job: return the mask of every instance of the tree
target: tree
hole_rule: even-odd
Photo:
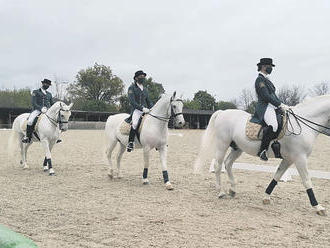
[[[159,99],[161,95],[161,94],[165,93],[165,91],[161,83],[154,82],[152,78],[150,76],[146,81],[144,85],[147,89],[149,94],[150,100],[155,104]]]
[[[120,102],[119,108],[119,112],[124,113],[130,113],[131,109],[129,102],[128,96],[126,94],[119,97],[119,104]]]
[[[215,98],[210,94],[205,91],[204,91],[201,90],[196,93],[195,94],[193,100],[197,102],[199,105],[201,110],[214,110],[216,101],[215,102]]]
[[[93,67],[90,67],[85,70],[79,71],[76,77],[77,81],[74,83],[69,85],[68,92],[74,101],[81,102],[81,99],[89,102],[91,106],[96,106],[94,110],[106,111],[106,105],[113,105],[118,102],[119,97],[123,93],[124,85],[122,80],[118,77],[112,74],[112,70],[109,67],[95,63]],[[74,107],[77,109],[77,105],[75,103]]]
[[[247,110],[251,110],[251,105],[255,100],[256,102],[256,94],[250,89],[247,88],[243,89],[239,98],[237,102],[239,103],[239,104],[243,109],[244,110],[250,112]]]
[[[215,106],[215,110],[220,110],[233,109],[237,109],[237,107],[234,103],[230,102],[222,101],[220,101],[216,103]]]
[[[285,104],[290,106],[294,106],[301,102],[303,100],[304,96],[304,89],[301,87],[297,85],[294,85],[290,87],[286,86],[284,86],[280,88],[278,94],[278,98]]]
[[[312,89],[309,90],[309,91],[312,96],[318,96],[328,94],[330,91],[329,83],[325,82],[321,82],[323,83],[315,84]]]
[[[185,99],[187,100],[183,100],[183,104],[185,109],[190,109],[197,110],[201,109],[199,102],[193,100]]]
[[[11,90],[0,90],[0,107],[4,107],[21,108],[30,108],[32,107],[31,100],[31,93],[30,89],[26,88],[25,89]]]

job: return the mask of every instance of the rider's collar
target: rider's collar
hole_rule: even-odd
[[[46,93],[47,95],[46,90],[44,90],[41,86],[40,91],[41,89],[42,93],[46,95]]]
[[[140,91],[143,91],[143,85],[142,84],[138,84],[137,82],[135,83],[137,86],[138,87],[142,90]]]
[[[260,71],[259,74],[260,74],[266,78],[269,79],[268,75],[263,73],[263,72]]]

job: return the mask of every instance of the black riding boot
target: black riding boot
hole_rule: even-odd
[[[134,143],[135,135],[136,134],[134,129],[133,128],[132,126],[129,134],[129,141],[127,147],[127,152],[129,152],[133,151],[134,147]]]
[[[22,141],[22,143],[30,143],[32,138],[33,127],[29,125],[27,125],[26,136]]]
[[[273,138],[273,128],[272,126],[268,126],[264,131],[263,133],[263,137],[261,143],[260,149],[258,153],[258,157],[259,156],[261,160],[267,161],[268,159],[266,155],[266,153],[268,149],[270,143]]]

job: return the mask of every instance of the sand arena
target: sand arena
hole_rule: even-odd
[[[271,205],[262,205],[263,192],[272,178],[272,174],[253,171],[233,170],[238,184],[236,199],[218,199],[216,195],[214,175],[209,173],[206,165],[201,175],[195,176],[192,172],[193,162],[197,155],[201,130],[170,130],[175,134],[183,134],[169,136],[168,166],[170,179],[176,190],[167,192],[163,184],[159,158],[157,151],[151,152],[149,175],[150,185],[142,185],[143,157],[141,150],[136,150],[131,154],[125,153],[122,162],[122,179],[110,180],[107,175],[107,166],[104,154],[104,132],[99,130],[70,130],[63,134],[63,142],[54,147],[52,155],[56,176],[51,177],[41,169],[44,156],[41,145],[37,143],[32,145],[28,153],[29,170],[23,170],[19,164],[18,152],[16,158],[7,158],[6,146],[9,135],[9,130],[0,130],[0,181],[1,189],[0,212],[0,223],[31,238],[42,248],[71,247],[101,248],[106,247],[287,247],[330,247],[330,217],[317,216],[310,206],[307,195],[299,177],[295,177],[292,182],[280,183],[273,192]],[[330,138],[319,135],[309,162],[309,169],[330,171]],[[330,212],[330,180],[313,178],[314,192],[319,202]],[[263,164],[259,159],[243,154],[237,161],[258,164],[277,165],[280,161],[273,159]]]

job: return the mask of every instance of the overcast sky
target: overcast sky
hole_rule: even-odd
[[[162,85],[169,94],[175,90],[186,98],[192,98],[194,93],[199,90],[206,90],[220,100],[229,100],[238,96],[243,88],[252,88],[257,74],[256,65],[261,57],[272,57],[276,66],[271,78],[277,87],[287,84],[299,84],[307,88],[317,83],[330,80],[330,1],[326,0],[268,0],[213,0],[168,0],[164,1],[148,0],[131,1],[125,0],[116,1],[112,0],[52,0],[0,0],[0,88],[25,87],[35,88],[44,77],[72,82],[79,70],[92,66],[95,62],[110,66],[114,74],[123,79],[127,87],[132,81],[132,76],[136,70],[142,69]]]

